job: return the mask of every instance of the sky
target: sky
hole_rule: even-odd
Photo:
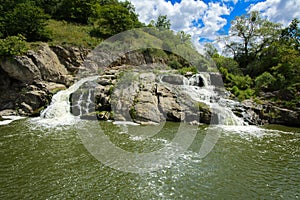
[[[283,26],[287,26],[296,17],[300,19],[300,0],[130,0],[135,7],[140,20],[141,21],[147,24],[152,20],[156,20],[159,15],[167,15],[171,22],[171,29],[175,31],[184,31],[192,36],[192,40],[195,46],[200,50],[206,42],[213,42],[220,52],[222,45],[217,43],[216,39],[221,36],[227,35],[230,28],[230,22],[235,19],[236,16],[240,16],[248,12],[255,11],[261,12],[261,15],[271,21],[283,24]]]

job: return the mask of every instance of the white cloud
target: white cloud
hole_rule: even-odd
[[[231,2],[235,4],[237,4],[239,0],[221,0],[224,2]]]
[[[182,30],[191,35],[193,40],[194,44],[198,46],[199,39],[204,37],[205,38],[213,40],[218,37],[218,32],[227,24],[227,20],[221,16],[230,14],[231,10],[225,3],[210,3],[206,4],[201,0],[183,0],[179,3],[172,4],[163,0],[130,0],[135,7],[141,21],[147,24],[152,20],[156,20],[159,15],[167,15],[170,20],[172,25],[171,30],[178,31]],[[225,2],[230,2],[237,3],[239,0],[222,0]],[[200,22],[195,28],[193,21]]]
[[[286,26],[295,18],[300,18],[300,9],[299,11],[300,5],[300,1],[298,0],[265,0],[267,1],[257,3],[250,6],[249,11],[260,11],[264,17],[271,21],[276,22],[282,23],[285,27]]]

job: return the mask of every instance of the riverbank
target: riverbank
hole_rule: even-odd
[[[164,58],[147,52],[129,52],[112,62],[110,66],[102,72],[98,73],[99,77],[96,88],[94,108],[90,112],[82,114],[82,118],[91,119],[90,115],[95,116],[100,120],[111,120],[126,121],[130,119],[140,124],[146,124],[159,123],[163,121],[186,121],[190,123],[203,123],[207,124],[216,123],[216,112],[212,112],[211,105],[211,99],[205,102],[189,98],[180,99],[183,95],[187,98],[188,94],[174,93],[180,87],[184,87],[186,81],[194,75],[194,71],[185,71],[183,75],[177,70],[172,70],[168,64],[172,61],[170,55]],[[69,87],[78,77],[78,73],[86,71],[85,61],[91,50],[82,48],[55,45],[50,46],[44,42],[36,46],[35,51],[30,50],[25,55],[1,60],[1,80],[0,109],[5,111],[9,110],[15,114],[23,116],[39,116],[41,111],[49,105],[54,94]],[[277,124],[300,127],[300,121],[299,108],[292,110],[281,107],[270,101],[263,101],[259,102],[255,100],[246,100],[229,108],[236,116],[242,118],[246,123],[254,125]],[[221,75],[211,72],[206,74],[202,72],[194,80],[190,80],[192,87],[198,87],[199,91],[207,89],[199,99],[204,98],[210,93],[208,82],[213,82],[211,90],[219,90],[217,95],[224,95]],[[132,100],[124,101],[126,109],[122,111],[127,113],[126,115],[113,111],[113,106],[120,106],[122,102],[112,102],[111,94],[118,98],[123,95]],[[124,93],[123,89],[117,88],[117,83],[125,79],[132,85],[127,85],[128,93]],[[112,60],[107,51],[102,62],[106,64],[106,60]],[[73,105],[72,110],[73,114],[78,115],[79,110]],[[148,71],[147,73],[137,73],[133,70]],[[209,96],[213,101],[217,101],[215,96]],[[123,75],[129,72],[128,78]],[[174,58],[177,63],[179,58]],[[115,94],[112,93],[115,88]],[[77,98],[81,96],[77,94]]]

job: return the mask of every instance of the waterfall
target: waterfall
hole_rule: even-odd
[[[232,111],[234,107],[238,102],[228,99],[228,92],[223,89],[221,84],[222,80],[216,73],[212,74],[207,72],[202,72],[197,74],[196,74],[189,78],[181,77],[184,79],[182,87],[182,91],[188,96],[194,100],[194,101],[201,102],[209,106],[214,115],[218,119],[211,119],[214,123],[222,125],[233,125],[240,126],[245,125],[244,120],[235,115]],[[165,82],[163,78],[160,78],[161,82]]]
[[[70,103],[69,98],[70,100],[70,95],[79,89],[83,84],[87,82],[96,80],[99,77],[95,76],[90,77],[84,78],[75,83],[70,87],[66,90],[60,91],[53,96],[51,104],[44,110],[42,112],[40,116],[41,119],[46,119],[53,120],[53,122],[61,122],[61,124],[68,123],[68,120],[70,120],[74,119],[74,115],[71,114]],[[80,97],[82,102],[82,97]]]
[[[218,86],[212,85],[213,80],[211,80],[211,73],[200,73],[202,74],[197,74],[193,76],[189,79],[189,85],[184,86],[186,94],[187,94],[194,100],[198,102],[202,102],[209,106],[214,114],[217,116],[217,124],[222,125],[231,125],[240,126],[245,125],[244,120],[235,115],[232,111],[232,109],[237,102],[229,99],[215,89]],[[221,82],[218,80],[216,81],[214,76],[214,82]],[[225,91],[222,93],[226,93]]]

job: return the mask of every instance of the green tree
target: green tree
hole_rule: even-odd
[[[239,67],[239,65],[233,58],[227,57],[222,56],[214,53],[212,58],[216,65],[218,69],[224,68],[230,73],[236,75],[242,75],[241,71]]]
[[[133,11],[135,11],[133,5],[128,2],[123,2],[125,3],[121,3],[114,5],[113,4],[109,5],[100,6],[97,11],[96,14],[96,18],[97,20],[95,22],[96,26],[92,33],[92,35],[106,38],[121,32],[135,28],[141,27],[143,25],[138,21],[138,17],[137,14]]]
[[[29,2],[26,3],[22,3],[14,5],[16,6],[11,10],[6,12],[4,19],[3,27],[4,31],[4,37],[16,35],[21,34],[27,38],[27,41],[36,41],[40,40],[44,41],[49,40],[50,36],[49,32],[45,29],[46,25],[46,20],[50,17],[44,13],[43,9],[42,9]]]
[[[168,20],[167,15],[159,15],[159,16],[155,24],[156,25],[154,26],[160,30],[170,29],[171,25],[171,23],[169,19]]]
[[[268,72],[265,72],[259,76],[255,79],[255,86],[257,91],[269,91],[273,89],[274,89],[274,85],[276,81],[276,79],[273,75]]]
[[[35,0],[35,5],[43,9],[45,13],[50,15],[53,18],[58,18],[57,13],[58,10],[61,6],[63,2],[62,0]]]
[[[264,19],[260,16],[259,12],[252,12],[249,14],[240,16],[231,22],[230,35],[225,38],[227,51],[229,51],[234,55],[234,59],[239,63],[240,67],[245,68],[259,55],[264,48],[270,44],[279,37],[280,33],[280,25],[269,21]]]
[[[281,34],[281,38],[285,43],[289,43],[290,45],[295,47],[295,49],[300,51],[300,26],[299,28],[300,20],[296,18],[294,19],[293,19],[289,26],[287,28],[283,29]]]
[[[88,24],[89,19],[92,15],[93,13],[93,9],[96,3],[96,0],[63,0],[59,5],[57,9],[56,13],[54,17],[57,19],[61,20],[65,20],[71,22],[79,23],[84,24]]]

